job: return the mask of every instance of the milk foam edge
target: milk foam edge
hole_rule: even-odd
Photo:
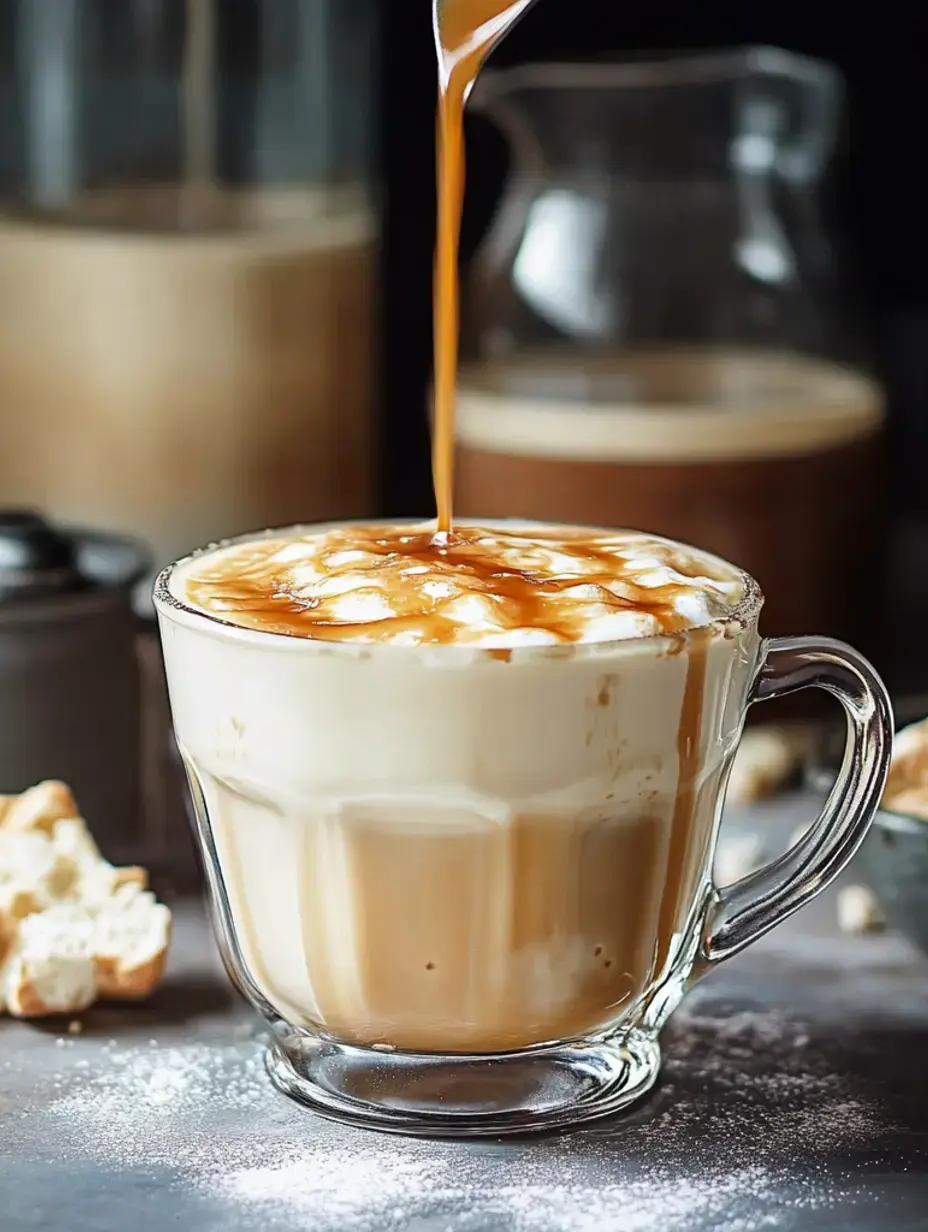
[[[203,546],[162,570],[154,585],[154,601],[162,619],[242,642],[256,644],[284,653],[339,655],[363,659],[375,655],[406,656],[420,663],[449,666],[482,661],[500,662],[499,644],[463,643],[436,645],[415,645],[347,639],[335,641],[309,637],[295,637],[245,626],[188,602],[185,583],[199,565],[216,556],[265,541],[309,536],[321,538],[331,532],[374,525],[420,533],[431,525],[418,519],[373,523],[369,519],[293,526],[252,532]],[[676,633],[637,633],[619,638],[543,645],[515,643],[506,647],[506,662],[571,659],[581,657],[626,657],[640,653],[659,654],[661,642],[675,654],[696,630],[711,630],[713,636],[731,636],[756,624],[764,598],[759,586],[750,575],[729,562],[695,547],[644,532],[641,539],[692,555],[713,570],[741,582],[741,595],[723,614]],[[596,534],[639,533],[511,519],[458,519],[455,525],[488,529],[510,534],[563,531]]]

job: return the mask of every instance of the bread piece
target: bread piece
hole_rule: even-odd
[[[895,735],[892,759],[882,802],[884,808],[928,821],[928,719],[910,726]]]
[[[893,745],[893,754],[889,781],[900,778],[906,786],[917,785],[928,785],[928,718],[907,727],[895,734]]]
[[[69,896],[74,889],[78,873],[77,866],[69,857],[57,851],[47,835],[42,831],[26,832],[12,832],[0,831],[0,888],[10,886],[27,888],[35,894],[42,906]]]
[[[171,933],[171,917],[168,908],[156,900],[154,895],[131,882],[123,885],[102,905],[96,917],[92,947],[97,985],[101,996],[115,999],[136,1000],[148,996],[160,982],[164,972]]]
[[[36,785],[17,797],[5,797],[6,806],[2,818],[2,829],[9,833],[21,833],[37,830],[50,834],[56,822],[62,819],[74,819],[80,816],[75,800],[69,788],[63,783],[49,780]]]
[[[102,856],[83,819],[78,817],[60,819],[54,822],[49,832],[49,836],[56,852],[72,860],[77,864],[101,861]]]
[[[928,719],[905,729],[897,734],[894,740],[892,760],[882,802],[884,808],[928,821]]]
[[[17,797],[0,797],[0,1010],[25,1018],[80,1011],[99,996],[133,1000],[147,996],[163,977],[171,929],[171,914],[147,889],[147,873],[140,867],[116,868],[103,859],[66,786],[49,781]]]
[[[0,936],[12,937],[22,920],[41,909],[42,904],[34,890],[27,885],[14,883],[0,885]]]
[[[884,795],[882,806],[888,810],[915,818],[922,821],[928,821],[928,787],[916,786]]]
[[[131,886],[138,890],[146,890],[148,878],[145,870],[137,867],[118,868],[101,859],[94,864],[81,867],[77,895],[80,901],[95,905],[102,903],[123,887]]]
[[[14,939],[21,920],[32,913],[41,909],[40,886],[49,866],[43,844],[28,843],[29,851],[23,852],[18,842],[1,841],[0,846],[0,961],[2,961]],[[33,858],[32,867],[27,857],[31,854]]]
[[[127,885],[133,885],[138,889],[144,891],[148,889],[148,874],[144,868],[137,866],[114,867],[109,866],[112,872],[114,888],[119,889]]]
[[[38,901],[28,889],[9,887],[0,887],[0,964],[2,964],[15,940],[22,919],[39,909]],[[2,1013],[3,1005],[2,996],[0,996],[0,1013]]]
[[[31,1018],[81,1010],[90,1005],[97,995],[97,984],[91,950],[94,922],[88,913],[73,905],[58,905],[28,916],[20,923],[15,940],[0,972],[0,1000],[12,1016]]]
[[[0,1000],[13,1016],[30,1017],[80,1011],[99,997],[135,1001],[151,994],[163,977],[171,933],[170,910],[131,881],[94,907],[61,903],[22,919],[0,970]]]

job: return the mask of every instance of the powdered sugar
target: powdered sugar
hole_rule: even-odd
[[[771,1179],[765,1169],[756,1166],[719,1178],[668,1178],[642,1177],[620,1184],[546,1178],[537,1166],[520,1161],[517,1177],[494,1186],[468,1175],[468,1167],[435,1166],[437,1162],[357,1166],[356,1158],[346,1154],[337,1194],[308,1178],[305,1164],[289,1163],[277,1168],[251,1170],[225,1178],[223,1190],[232,1203],[261,1206],[269,1217],[276,1211],[305,1219],[315,1229],[357,1228],[384,1229],[406,1227],[411,1216],[410,1197],[416,1191],[415,1215],[449,1232],[494,1228],[515,1232],[648,1232],[659,1227],[674,1232],[707,1227],[706,1221],[721,1217],[732,1219],[748,1198],[756,1202],[758,1195],[772,1193]],[[554,1164],[556,1177],[565,1171]]]
[[[253,1039],[162,1048],[147,1042],[107,1046],[91,1070],[82,1055],[85,1041],[68,1041],[59,1053],[61,1089],[47,1113],[67,1135],[68,1151],[109,1166],[160,1169],[216,1212],[217,1226],[266,1232],[297,1227],[323,1232],[410,1232],[669,1232],[738,1231],[789,1226],[792,1213],[854,1199],[848,1180],[836,1189],[834,1161],[877,1142],[886,1128],[880,1109],[836,1073],[805,1025],[780,1012],[734,1011],[700,995],[684,1005],[667,1034],[665,1080],[658,1097],[633,1116],[564,1138],[499,1145],[418,1141],[357,1132],[323,1121],[275,1094],[264,1073],[260,1045]]]

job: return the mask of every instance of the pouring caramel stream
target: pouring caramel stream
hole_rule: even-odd
[[[458,361],[459,305],[458,255],[465,176],[463,117],[467,97],[489,52],[534,0],[433,0],[433,25],[439,72],[437,131],[437,227],[434,298],[434,411],[432,461],[439,534],[447,534],[452,527],[455,393]]]

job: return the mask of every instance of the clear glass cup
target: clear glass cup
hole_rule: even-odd
[[[801,907],[834,879],[861,843],[883,790],[891,745],[891,709],[884,687],[869,663],[845,644],[819,638],[762,639],[757,630],[763,595],[747,574],[743,598],[727,619],[689,633],[599,644],[493,650],[320,642],[247,630],[204,614],[184,602],[184,577],[202,561],[202,552],[163,571],[155,591],[178,746],[186,764],[220,947],[232,981],[271,1024],[269,1070],[278,1087],[324,1115],[391,1132],[470,1137],[542,1130],[584,1122],[619,1110],[646,1093],[659,1075],[661,1029],[691,983]],[[841,701],[849,724],[843,769],[816,823],[799,843],[771,865],[728,888],[712,885],[713,856],[727,778],[749,705],[805,688],[822,688]]]

